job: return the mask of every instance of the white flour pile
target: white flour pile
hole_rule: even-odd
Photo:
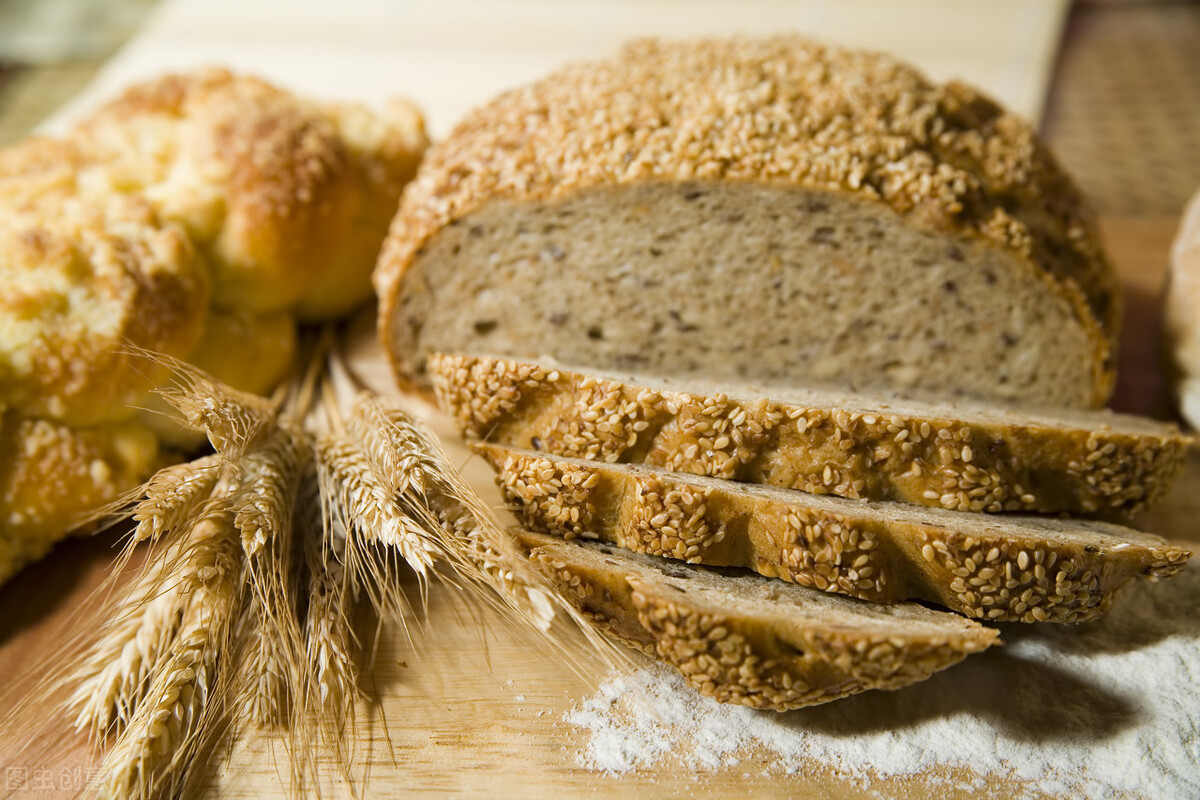
[[[944,766],[1019,782],[1029,794],[1100,797],[1200,798],[1200,567],[1161,583],[1139,582],[1120,593],[1111,612],[1099,622],[1076,627],[1007,625],[1002,632],[1007,643],[900,692],[872,692],[834,703],[781,715],[721,705],[688,690],[674,671],[656,670],[610,680],[565,718],[589,734],[581,765],[595,770],[620,773],[672,760],[699,771],[737,763],[751,750],[767,751],[771,774],[797,773],[821,763],[864,787],[872,777],[918,776]],[[915,780],[939,781],[926,775]]]

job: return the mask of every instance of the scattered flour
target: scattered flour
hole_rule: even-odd
[[[865,787],[873,777],[913,776],[912,780],[938,784],[937,768],[965,769],[970,775],[1002,777],[1028,795],[1172,798],[1200,798],[1200,567],[1193,566],[1174,579],[1156,584],[1142,581],[1124,590],[1105,619],[1078,627],[1002,625],[1007,645],[967,659],[961,665],[899,692],[871,692],[827,705],[778,714],[719,704],[690,691],[676,672],[659,667],[611,679],[564,718],[587,733],[588,744],[579,757],[581,766],[617,774],[673,760],[700,771],[735,765],[750,750],[769,753],[772,774],[793,774],[820,764]]]

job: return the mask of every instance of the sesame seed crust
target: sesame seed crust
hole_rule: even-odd
[[[1159,500],[1183,465],[1190,439],[1173,426],[1099,412],[1040,419],[1026,415],[981,415],[962,405],[909,403],[894,409],[878,398],[831,395],[778,400],[751,392],[732,397],[718,388],[692,391],[647,379],[598,376],[555,365],[489,357],[436,354],[428,360],[436,398],[468,438],[484,438],[503,445],[592,460],[643,463],[672,471],[777,486],[856,499],[889,500],[970,512],[1066,512],[1103,515],[1134,514]]]
[[[676,667],[694,689],[721,702],[779,711],[822,703],[870,689],[897,689],[925,678],[998,641],[996,631],[949,614],[914,607],[863,605],[751,575],[716,574],[595,543],[566,543],[548,536],[523,532],[518,535],[532,558],[566,597],[613,638]]]
[[[1102,249],[1095,222],[1079,192],[1039,141],[1030,125],[962,83],[934,84],[909,67],[883,55],[825,47],[794,36],[669,43],[643,39],[629,44],[612,60],[568,66],[534,85],[506,93],[464,119],[451,136],[432,149],[403,201],[375,274],[383,342],[396,341],[391,327],[401,325],[398,299],[405,272],[438,232],[490,202],[550,202],[590,188],[644,182],[758,182],[843,192],[887,205],[915,225],[932,230],[976,236],[1018,255],[1029,268],[1030,279],[1063,296],[1094,343],[1096,406],[1112,389],[1112,362],[1120,313],[1119,286]],[[400,381],[409,381],[398,353],[390,353]]]
[[[496,468],[502,495],[522,524],[535,531],[572,539],[599,540],[631,550],[711,566],[740,567],[810,588],[881,603],[918,599],[937,603],[970,617],[992,621],[1076,623],[1096,618],[1109,608],[1113,594],[1134,577],[1166,578],[1182,569],[1191,553],[1153,535],[1106,523],[1024,516],[986,516],[822,496],[790,490],[752,486],[634,466],[580,460],[475,443],[474,448]]]

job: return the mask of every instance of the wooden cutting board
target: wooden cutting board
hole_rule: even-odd
[[[427,618],[408,643],[396,627],[384,627],[371,679],[363,687],[379,701],[362,712],[356,737],[359,763],[368,780],[368,797],[418,793],[464,797],[646,796],[651,797],[797,796],[823,798],[893,797],[898,798],[1007,796],[1011,789],[992,776],[984,787],[967,792],[946,787],[943,772],[857,785],[814,763],[792,777],[771,773],[766,752],[746,752],[738,765],[698,772],[668,762],[655,769],[608,777],[579,766],[586,735],[562,717],[592,691],[603,673],[582,677],[526,636],[511,631],[437,587],[431,592]],[[11,688],[55,661],[56,652],[78,622],[71,619],[111,567],[112,537],[69,542],[0,590],[0,671],[10,688],[3,701],[13,703]],[[1110,218],[1105,225],[1112,254],[1126,286],[1127,312],[1116,405],[1119,409],[1161,415],[1167,408],[1156,356],[1157,307],[1174,220]],[[70,797],[80,789],[94,759],[85,741],[66,733],[64,719],[46,708],[46,715],[26,732],[27,738],[47,740],[46,756],[14,756],[11,748],[0,750],[0,797],[7,796],[23,780],[32,797]],[[225,798],[263,798],[288,796],[284,753],[268,736],[239,742],[211,775],[210,795]],[[1141,521],[1143,526],[1174,539],[1200,541],[1193,524],[1200,510],[1200,458],[1193,457],[1184,477],[1163,506]],[[355,338],[350,357],[361,374],[389,392],[390,382],[370,338]],[[488,470],[448,433],[448,450],[492,502],[499,502]],[[330,797],[350,796],[347,785],[330,773],[325,788]]]

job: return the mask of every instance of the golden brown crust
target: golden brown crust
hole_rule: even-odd
[[[1165,578],[1181,570],[1191,553],[1152,535],[1105,523],[964,514],[888,503],[874,504],[750,486],[625,465],[611,465],[484,445],[474,446],[497,470],[501,492],[521,521],[532,529],[569,538],[596,538],[639,552],[705,565],[742,567],[805,586],[876,602],[892,602],[915,598],[938,603],[965,615],[986,620],[1080,622],[1100,616],[1108,607],[1115,591],[1137,576]]]
[[[78,429],[52,422],[0,415],[0,583],[28,562],[40,557],[83,520],[87,513],[113,500],[121,493],[134,488],[160,465],[157,441],[154,435],[137,421]]]
[[[1077,412],[1054,423],[1033,414],[1005,416],[999,407],[990,419],[959,405],[927,405],[911,401],[889,409],[880,398],[830,396],[830,402],[805,404],[761,396],[687,391],[685,381],[674,390],[583,373],[556,365],[492,357],[436,354],[429,359],[428,368],[440,406],[456,419],[464,435],[504,445],[590,460],[643,463],[668,470],[837,495],[854,499],[891,500],[964,511],[1004,511],[1133,514],[1158,500],[1182,466],[1190,439],[1173,426],[1104,413]]]
[[[791,35],[765,39],[731,39],[673,43],[639,40],[608,61],[570,66],[531,86],[506,93],[466,118],[450,137],[433,149],[404,199],[374,277],[380,304],[380,332],[386,347],[398,315],[397,298],[405,272],[434,233],[492,200],[547,201],[590,187],[648,181],[762,181],[849,192],[881,202],[928,228],[979,235],[1026,259],[1033,280],[1046,276],[1067,301],[1095,345],[1094,403],[1099,406],[1111,391],[1114,349],[1120,313],[1117,278],[1104,256],[1094,221],[1076,189],[1026,123],[963,84],[934,85],[916,71],[885,56],[823,47]],[[400,382],[409,382],[393,356]]]
[[[793,586],[778,585],[754,576],[713,575],[700,568],[681,566],[596,543],[564,543],[540,534],[521,532],[517,535],[536,564],[571,603],[611,637],[677,668],[693,688],[718,701],[780,711],[822,703],[870,689],[896,689],[924,678],[998,642],[996,631],[942,612],[891,605],[885,613]]]
[[[354,214],[354,177],[349,157],[332,121],[295,97],[256,79],[215,70],[185,75],[170,75],[132,88],[81,123],[72,136],[92,161],[104,164],[113,174],[114,184],[148,191],[159,199],[167,217],[181,221],[196,240],[204,243],[213,259],[217,303],[269,311],[292,305],[333,255]]]
[[[132,416],[133,406],[152,385],[156,374],[122,350],[127,344],[151,349],[184,358],[196,344],[203,329],[209,293],[208,271],[180,229],[162,225],[154,212],[136,198],[115,198],[102,208],[79,205],[64,197],[56,204],[43,196],[38,213],[0,213],[0,281],[5,286],[0,301],[0,403],[20,413],[86,425]]]
[[[330,263],[326,265],[297,303],[297,312],[301,319],[328,319],[345,313],[361,302],[370,291],[370,277],[405,185],[412,179],[428,144],[422,116],[413,104],[397,99],[378,111],[351,104],[329,104],[322,106],[322,112],[332,120],[350,156],[358,195],[357,210]]]

